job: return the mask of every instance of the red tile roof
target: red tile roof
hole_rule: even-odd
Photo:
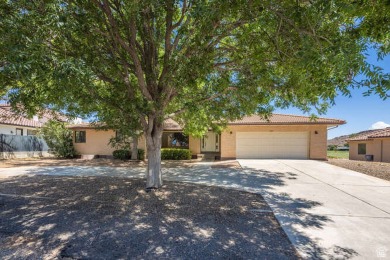
[[[12,125],[29,127],[36,128],[42,127],[44,123],[51,119],[56,119],[62,121],[67,121],[68,118],[64,116],[49,110],[44,111],[41,115],[37,116],[39,117],[39,121],[32,119],[28,118],[25,116],[17,113],[13,111],[12,110],[11,106],[7,104],[0,104],[0,124]]]
[[[347,121],[337,119],[325,118],[318,117],[313,119],[313,118],[306,116],[302,116],[282,114],[271,114],[268,120],[258,115],[246,116],[239,120],[234,121],[229,123],[229,125],[290,125],[315,124],[338,125],[345,124]]]
[[[168,119],[164,121],[164,130],[169,131],[173,131],[177,130],[178,131],[182,130],[182,128],[177,122],[172,119]]]
[[[312,119],[311,117],[291,115],[279,114],[272,114],[267,120],[257,115],[247,116],[239,120],[233,121],[228,123],[228,125],[299,125],[316,124],[335,125],[339,125],[347,123],[342,120],[336,119],[324,118],[320,118]],[[164,123],[164,131],[181,131],[182,127],[178,123],[172,119],[167,119]],[[89,128],[96,128],[96,124],[86,123],[76,124],[67,127],[74,129]]]
[[[374,130],[360,134],[351,138],[347,139],[347,141],[362,141],[377,138],[385,138],[390,137],[390,127],[382,129]]]
[[[182,129],[182,127],[175,121],[171,119],[167,119],[164,123],[164,130],[167,131],[181,131]],[[68,125],[68,128],[73,129],[89,129],[100,128],[98,127],[103,126],[105,125],[100,125],[97,123],[83,123],[79,124],[74,124]]]
[[[18,115],[12,112],[11,110],[0,108],[0,124],[12,125],[21,126],[36,128],[42,127],[43,124],[41,122]]]
[[[380,131],[371,135],[370,134],[370,138],[379,138],[390,137],[390,127],[386,128],[381,130],[383,131]]]

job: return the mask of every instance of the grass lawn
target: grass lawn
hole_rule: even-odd
[[[327,157],[329,158],[342,159],[349,159],[349,151],[329,151],[328,149],[327,153]]]

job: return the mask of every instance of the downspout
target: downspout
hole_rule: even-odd
[[[381,158],[380,162],[383,162],[383,140],[381,140]]]
[[[334,126],[327,128],[327,130],[331,130],[337,128],[339,126],[337,125],[335,126]]]
[[[334,129],[338,127],[338,125],[334,125],[336,126],[327,127],[327,131]],[[326,156],[326,160],[328,160],[328,156]],[[328,137],[328,132],[327,135]]]

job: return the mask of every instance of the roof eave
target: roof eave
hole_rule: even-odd
[[[277,123],[279,122],[272,122],[268,123],[228,123],[228,125],[245,125],[262,126],[281,125],[321,125],[336,126],[345,124],[347,122],[338,122],[340,123],[332,122],[333,123],[327,122],[290,122],[292,123],[283,122]]]
[[[39,128],[42,126],[34,126],[23,124],[8,123],[0,122],[0,124],[4,125],[17,126],[24,127],[35,128]]]

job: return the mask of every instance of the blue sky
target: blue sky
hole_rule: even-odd
[[[335,100],[336,104],[328,110],[326,114],[319,116],[324,117],[343,119],[347,121],[347,123],[336,128],[328,131],[328,139],[342,135],[354,133],[372,128],[375,123],[382,122],[390,126],[390,99],[384,100],[373,94],[373,95],[366,97],[363,96],[364,89],[355,89],[351,91],[352,96],[351,98],[340,95]],[[372,64],[374,64],[383,68],[385,72],[390,73],[390,54],[382,60],[378,61],[376,53],[372,50],[369,50],[367,60]],[[303,115],[302,111],[293,108],[283,110],[279,108],[273,112],[280,113]]]

